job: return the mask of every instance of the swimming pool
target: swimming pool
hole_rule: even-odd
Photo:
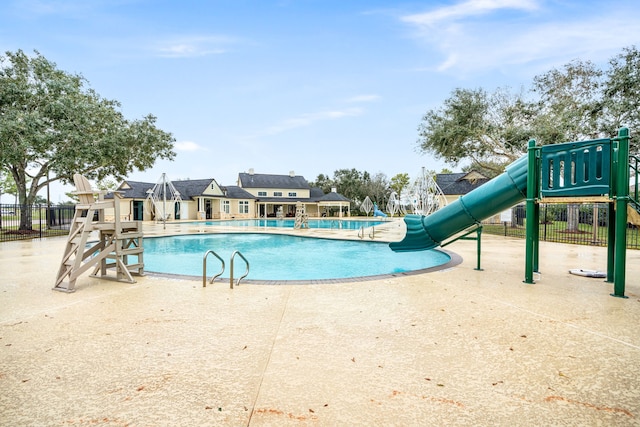
[[[338,240],[263,233],[223,233],[219,234],[167,236],[145,239],[145,270],[151,272],[196,276],[202,276],[202,259],[207,250],[214,250],[226,263],[226,272],[220,277],[229,278],[229,261],[233,251],[238,250],[250,262],[250,272],[246,280],[290,281],[340,279],[381,275],[390,275],[431,268],[449,263],[452,259],[450,255],[438,250],[411,252],[393,252],[384,242]],[[216,274],[221,264],[213,257],[209,257],[207,272]],[[245,264],[236,256],[234,277],[238,277],[245,272]]]
[[[268,219],[221,220],[201,221],[191,222],[188,224],[212,226],[252,227],[267,227],[294,228],[295,222],[295,218],[288,218],[278,219],[270,218]],[[332,229],[358,230],[362,227],[367,228],[385,223],[387,221],[373,220],[316,219],[308,219],[308,228]]]

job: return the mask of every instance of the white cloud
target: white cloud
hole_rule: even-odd
[[[361,115],[364,111],[359,108],[349,108],[349,109],[333,111],[326,111],[314,113],[304,114],[292,118],[286,119],[274,125],[267,128],[264,134],[269,135],[273,135],[288,131],[293,129],[312,125],[317,122],[321,121],[341,119],[347,117],[352,117]]]
[[[179,151],[184,151],[191,152],[195,151],[206,150],[205,148],[192,141],[180,141],[175,143],[175,149]]]
[[[362,95],[359,95],[346,99],[346,102],[350,103],[354,103],[371,102],[381,99],[382,98],[378,95],[374,94],[366,94]]]
[[[401,19],[406,22],[419,25],[425,25],[432,26],[448,20],[459,19],[471,16],[476,16],[486,14],[498,10],[504,9],[533,10],[538,7],[536,0],[469,0],[453,5],[440,8],[429,12],[405,16]]]
[[[640,36],[640,27],[629,25],[622,31],[611,31],[624,21],[629,12],[619,8],[611,8],[605,12],[592,15],[573,16],[546,10],[535,14],[528,13],[540,9],[538,2],[533,0],[470,0],[424,13],[403,16],[401,21],[411,25],[415,32],[415,36],[428,47],[440,52],[442,56],[440,62],[420,69],[431,69],[463,75],[515,66],[530,65],[533,73],[566,63],[578,57],[596,62],[605,60],[619,52],[621,48],[636,43]],[[508,9],[512,12],[507,20],[498,13]]]
[[[223,36],[182,36],[171,39],[162,41],[154,49],[158,55],[162,57],[175,58],[196,57],[220,54],[227,52],[227,46],[235,41],[231,38]]]

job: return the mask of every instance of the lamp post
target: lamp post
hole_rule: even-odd
[[[166,174],[164,173],[162,174],[163,184],[163,230],[167,229],[166,228]]]

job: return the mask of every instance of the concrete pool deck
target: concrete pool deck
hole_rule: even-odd
[[[612,285],[596,279],[568,275],[569,268],[606,269],[606,248],[540,242],[540,278],[535,285],[524,284],[524,240],[482,235],[482,271],[476,271],[475,241],[458,241],[447,248],[463,257],[463,263],[439,272],[343,283],[299,286],[242,284],[231,291],[226,281],[202,287],[201,281],[170,278],[150,274],[129,285],[82,275],[73,294],[51,291],[66,239],[60,238],[0,244],[0,426],[147,426],[170,425],[198,426],[369,425],[595,425],[618,426],[640,425],[640,251],[628,251],[626,299],[611,297]],[[401,228],[395,223],[377,234],[383,239],[400,240]],[[176,231],[168,225],[144,224],[148,236]]]

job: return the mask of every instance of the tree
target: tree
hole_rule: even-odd
[[[17,188],[14,180],[11,174],[7,171],[0,170],[0,198],[4,194],[8,194],[12,195],[17,199]]]
[[[334,185],[333,181],[330,179],[328,175],[320,174],[316,178],[315,182],[310,182],[310,186],[313,187],[317,187],[321,189],[325,193],[329,193]]]
[[[26,206],[33,204],[38,191],[50,183],[58,180],[70,184],[75,173],[84,174],[87,178],[100,180],[109,176],[119,180],[135,170],[144,170],[152,166],[157,159],[172,159],[176,156],[172,149],[175,141],[172,135],[155,127],[156,118],[152,115],[133,121],[126,120],[119,110],[120,104],[116,101],[102,98],[94,90],[85,88],[86,81],[83,77],[62,71],[36,51],[32,58],[19,49],[16,53],[8,52],[0,58],[0,168],[9,170],[16,184],[19,203]],[[19,229],[26,230],[31,229],[30,209],[23,209]]]
[[[606,116],[602,120],[600,129],[606,136],[615,135],[620,127],[625,126],[636,132],[640,129],[640,85],[640,51],[634,46],[623,49],[623,52],[610,60],[610,67],[607,71],[603,90],[602,109]],[[630,152],[636,155],[640,155],[640,141],[636,138],[632,138]]]
[[[429,152],[451,164],[456,165],[463,160],[470,160],[472,164],[487,170],[493,170],[492,175],[502,172],[505,165],[512,162],[521,156],[531,135],[529,125],[531,121],[532,105],[524,99],[523,94],[513,94],[506,88],[499,89],[490,95],[483,89],[470,90],[457,88],[446,101],[441,109],[429,111],[425,114],[418,129],[419,133],[418,146],[424,152]]]
[[[341,169],[334,172],[333,182],[337,188],[339,193],[353,201],[358,206],[364,199],[366,195],[363,196],[363,174],[354,168],[350,169]]]
[[[371,201],[375,203],[379,206],[385,206],[387,200],[389,195],[389,181],[387,177],[383,172],[379,172],[370,179],[363,183],[363,191],[364,197],[369,196]]]
[[[390,188],[397,193],[398,199],[401,199],[402,191],[410,184],[410,179],[408,173],[399,173],[391,178]]]
[[[601,136],[599,125],[602,115],[602,71],[598,69],[591,62],[575,60],[567,64],[563,68],[551,70],[534,78],[532,92],[539,95],[533,120],[533,132],[531,137],[535,137],[538,143],[545,144],[550,144],[587,139],[595,139]]]

